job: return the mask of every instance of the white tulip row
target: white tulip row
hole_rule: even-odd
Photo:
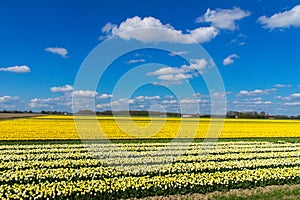
[[[151,177],[147,176],[137,177],[128,177],[110,178],[98,180],[61,181],[53,182],[46,182],[22,184],[15,184],[11,185],[5,184],[0,185],[0,198],[9,199],[37,199],[56,198],[60,199],[65,198],[74,198],[79,196],[88,198],[95,197],[95,199],[104,198],[109,196],[118,197],[127,197],[131,195],[135,192],[136,196],[143,195],[168,194],[177,193],[184,188],[186,192],[205,192],[227,188],[243,188],[251,186],[272,184],[278,182],[286,183],[287,182],[299,181],[300,177],[300,167],[291,167],[289,168],[277,168],[265,169],[229,171],[225,172],[203,173],[193,173],[173,174],[162,176],[155,176]]]
[[[300,183],[300,145],[296,143],[243,142],[219,142],[215,144],[211,143],[200,144],[202,143],[176,143],[168,146],[164,143],[120,144],[93,144],[89,145],[81,144],[25,145],[0,145],[0,198],[9,199],[32,199],[55,198],[60,199],[80,197],[87,199],[126,198],[132,195],[137,197],[160,194],[171,194],[182,191],[188,192],[205,192],[230,188],[251,187],[257,185],[291,183]],[[160,146],[164,150],[158,150]],[[116,150],[117,146],[121,151]]]

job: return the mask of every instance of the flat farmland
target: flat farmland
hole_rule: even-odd
[[[7,119],[23,118],[30,117],[40,116],[43,114],[27,113],[0,113],[0,120]]]
[[[300,131],[300,122],[295,120],[258,120],[226,119],[223,126],[222,119],[169,118],[117,117],[97,117],[96,120],[89,116],[81,116],[74,121],[74,116],[40,116],[34,117],[0,121],[0,199],[134,199],[138,198],[157,199],[197,199],[206,198],[215,199],[246,198],[274,199],[299,196],[298,186],[292,187],[286,185],[300,185],[300,146],[299,141]],[[214,134],[222,125],[223,129],[219,140],[202,140],[209,136],[219,136]],[[196,135],[194,140],[185,140],[194,134]],[[255,193],[248,192],[258,187]],[[262,189],[268,186],[275,189]],[[212,132],[207,135],[208,129]],[[176,137],[180,140],[171,140]],[[100,130],[100,136],[96,134]],[[95,125],[100,129],[95,129]],[[110,140],[101,140],[105,138]]]
[[[42,116],[36,117],[0,121],[0,140],[65,140],[88,139],[125,139],[174,138],[176,137],[183,138],[257,138],[300,137],[300,120],[269,120],[235,119],[225,119],[224,125],[220,119],[209,120],[211,119],[179,118],[157,118],[133,117],[135,118],[119,117],[115,118],[111,117],[97,117],[97,121],[92,117],[87,116],[78,118],[76,124],[73,116]],[[220,135],[217,133],[208,133],[208,130],[214,130],[214,127],[222,131]],[[100,136],[97,131],[93,131],[96,125],[102,133]],[[77,133],[76,125],[79,126],[80,131],[85,131],[81,134]]]
[[[56,143],[43,142],[22,144],[20,142],[1,144],[0,149],[0,183],[0,198],[5,199],[112,199],[137,198],[156,196],[181,195],[197,193],[204,194],[216,191],[228,191],[234,189],[248,189],[273,185],[300,184],[300,150],[299,143],[258,141],[220,141],[216,143],[206,142],[187,143],[181,142],[152,142],[148,140],[131,143],[124,142],[118,143],[92,143],[88,144]]]

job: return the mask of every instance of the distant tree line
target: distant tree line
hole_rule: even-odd
[[[254,111],[248,112],[229,111],[228,111],[226,115],[227,118],[239,118],[256,119],[300,119],[300,115],[296,116],[278,115],[271,115],[263,111],[261,112]]]
[[[63,111],[47,111],[43,110],[39,113],[44,114],[52,115],[50,114],[57,115],[63,115],[70,114],[70,113]]]
[[[17,113],[15,114],[20,113],[20,114],[24,113],[28,113],[41,114],[46,114],[51,115],[49,114],[62,115],[69,114],[71,113],[59,111],[47,111],[43,110],[39,112],[34,112],[30,110],[28,111],[11,110],[3,110],[1,111],[0,109],[0,113]]]
[[[120,115],[120,116],[124,115],[128,115],[128,112],[130,116],[162,116],[175,117],[179,117],[183,116],[179,113],[169,112],[165,113],[156,111],[139,111],[135,110],[125,111],[116,111],[109,110],[101,112],[96,112],[97,115],[104,115],[108,116],[115,115]]]
[[[96,112],[89,110],[80,110],[75,114],[82,115],[90,115],[107,116],[111,116],[115,115],[120,116],[127,116],[128,114],[131,116],[160,116],[177,117],[181,117],[181,114],[179,113],[167,112],[167,113],[152,111],[147,111],[143,110],[141,111],[137,110],[123,111],[114,111],[110,110],[102,111],[96,111]]]
[[[4,110],[0,111],[0,113],[34,113],[30,110],[31,111],[26,111],[12,110]]]
[[[201,117],[204,118],[209,118],[212,116],[208,114],[201,114],[185,115],[180,113],[172,112],[168,112],[164,113],[164,112],[149,111],[129,110],[131,111],[114,111],[110,110],[102,111],[96,111],[96,112],[89,110],[81,110],[74,114],[83,115],[91,115],[106,116],[110,116],[115,115],[124,116],[128,115],[128,112],[129,112],[130,116],[156,116],[179,117],[185,117],[185,116],[197,118]],[[259,112],[255,111],[247,112],[232,111],[228,111],[225,117],[227,118],[234,118],[257,119],[300,119],[300,115],[295,116],[279,115],[271,115],[263,111]],[[29,111],[9,110],[0,110],[0,113],[33,113],[37,114],[56,115],[66,115],[73,114],[68,112],[62,111],[49,111],[43,110],[39,112],[34,112],[30,110]],[[225,116],[213,116],[216,117],[223,117]]]

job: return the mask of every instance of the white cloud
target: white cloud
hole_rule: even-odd
[[[166,111],[179,112],[179,104],[184,105],[181,109],[184,113],[188,112],[192,113],[196,112],[197,108],[199,108],[199,106],[209,106],[210,101],[206,99],[189,98],[185,98],[180,100],[173,99],[171,98],[167,99],[163,99],[159,96],[158,95],[154,96],[139,96],[135,97],[132,99],[127,98],[123,98],[117,99],[109,103],[107,103],[97,104],[96,108],[98,109],[107,110],[114,110],[114,111],[118,110],[137,109],[150,110],[154,108],[150,105],[154,105],[164,109],[166,109]]]
[[[118,101],[113,101],[112,104],[115,105],[127,104],[131,104],[135,103],[135,100],[134,99],[122,98],[120,99],[116,100]]]
[[[188,74],[165,74],[167,75],[162,75],[158,76],[158,80],[159,79],[163,81],[166,81],[171,82],[175,84],[179,84],[181,83],[180,81],[184,79],[187,79],[192,78],[192,75]]]
[[[211,95],[211,97],[216,98],[222,98],[226,97],[227,94],[231,94],[230,93],[222,92],[213,92]]]
[[[238,42],[238,40],[239,39],[236,38],[232,39],[229,43],[229,44],[233,44]]]
[[[138,63],[142,63],[147,62],[143,59],[133,59],[126,62],[129,64]]]
[[[187,54],[189,52],[185,51],[173,51],[175,52],[171,52],[167,55],[172,56],[177,56],[178,54],[178,56]]]
[[[254,104],[257,105],[268,105],[272,104],[272,101],[255,101]]]
[[[162,104],[176,104],[179,102],[176,100],[164,100],[163,99]]]
[[[73,97],[77,97],[88,98],[93,98],[97,96],[98,94],[98,92],[89,90],[77,90],[73,91]]]
[[[277,13],[273,15],[269,18],[265,16],[263,16],[259,17],[258,22],[262,24],[263,26],[263,28],[269,29],[282,28],[280,29],[286,28],[290,28],[291,26],[298,27],[300,26],[300,5],[296,5],[295,7],[290,10],[282,12]]]
[[[207,99],[189,98],[183,98],[185,99],[180,99],[176,104],[178,104],[182,113],[200,113],[200,111],[201,109],[201,112],[205,112],[209,113],[210,112],[211,104],[209,100]],[[199,108],[201,107],[202,109]],[[175,102],[173,103],[175,104]]]
[[[215,27],[211,26],[209,27],[202,27],[194,29],[195,30],[187,31],[190,33],[183,35],[186,37],[186,41],[182,43],[193,43],[195,41],[199,43],[203,43],[211,41],[211,40],[217,36],[219,32]],[[194,41],[190,41],[190,39],[189,37],[193,38]]]
[[[50,109],[70,108],[70,107],[72,104],[71,100],[63,96],[58,96],[60,97],[50,98],[34,98],[30,100],[29,106],[32,108]]]
[[[51,53],[60,55],[61,56],[64,58],[66,58],[68,53],[67,49],[59,47],[47,47],[49,48],[45,48],[44,50]]]
[[[181,30],[177,30],[169,24],[162,24],[159,19],[152,17],[148,17],[142,18],[135,16],[136,17],[128,18],[119,25],[109,23],[105,25],[102,29],[102,33],[107,34],[108,37],[113,36],[117,36],[121,38],[126,40],[135,39],[139,41],[147,43],[152,42],[164,42],[177,43],[190,44],[196,42],[201,43],[208,42],[218,35],[218,31],[214,26],[206,27],[200,27],[193,30],[187,30],[187,33],[183,33]]]
[[[114,111],[119,110],[123,110],[128,109],[128,108],[130,104],[134,104],[135,102],[135,100],[133,99],[124,98],[120,98],[120,99],[115,100],[110,103],[98,104],[97,103],[96,108],[101,109],[103,109],[116,110]]]
[[[269,92],[274,92],[278,90],[276,88],[272,88],[270,89],[266,89],[264,90],[258,89],[251,91],[245,90],[241,90],[238,95],[241,96],[250,96],[263,95],[271,93]]]
[[[163,86],[163,84],[158,82],[153,82],[152,85],[155,86]]]
[[[237,37],[242,38],[246,38],[248,37],[244,34],[240,33],[237,35]]]
[[[168,99],[174,99],[174,96],[172,95],[166,95],[165,98]]]
[[[262,90],[246,91],[248,90],[242,90],[238,93],[241,95],[251,96],[254,95],[264,94],[264,91]]]
[[[97,103],[96,108],[106,110],[127,110],[128,108],[131,109],[139,109],[141,108],[146,110],[151,109],[151,105],[156,105],[163,104],[162,101],[163,101],[159,95],[154,95],[156,96],[137,96],[130,99],[128,98],[122,98],[111,101],[113,102],[98,104]],[[174,102],[173,101],[177,102],[175,101],[177,100],[171,100],[167,102],[170,103],[174,104]],[[166,104],[166,102],[163,103]]]
[[[17,101],[18,101],[21,99],[17,96],[4,96],[0,97],[0,103],[9,103]]]
[[[246,40],[247,36],[241,33],[240,32],[237,36],[237,38],[232,39],[228,44],[228,45],[232,45],[235,44],[240,46],[244,46],[246,43],[245,38]]]
[[[197,98],[186,98],[184,99],[180,99],[178,102],[182,104],[193,104],[202,103],[200,104],[206,103],[210,103],[210,100],[209,99],[205,99],[201,98],[203,99]]]
[[[195,93],[191,96],[198,98],[207,97],[207,96],[200,93]],[[208,94],[208,96],[209,96],[209,95]]]
[[[157,95],[155,96],[138,96],[134,98],[137,100],[159,100],[160,98],[161,97]]]
[[[207,61],[204,59],[193,59],[191,60],[189,65],[184,65],[180,68],[184,73],[188,72],[192,72],[192,71],[196,70],[201,74],[203,73],[207,65]]]
[[[295,93],[290,96],[293,98],[300,98],[300,93]]]
[[[55,92],[65,92],[64,96],[60,96],[52,98],[34,98],[30,100],[29,106],[32,108],[48,109],[57,110],[70,110],[73,106],[73,108],[75,112],[79,110],[94,110],[95,97],[102,99],[111,97],[107,94],[103,94],[99,96],[97,92],[89,90],[76,90],[74,91],[72,86],[65,85],[67,86],[57,87],[53,87],[52,91]],[[70,95],[73,95],[73,99],[72,101],[72,96]]]
[[[289,88],[293,85],[289,84],[277,84],[273,86],[276,88]]]
[[[107,23],[106,25],[102,27],[101,31],[104,33],[110,33],[114,27],[115,29],[116,27],[117,26],[111,23]]]
[[[106,99],[111,98],[114,96],[111,94],[102,94],[99,96],[97,96],[97,99]]]
[[[108,109],[111,104],[106,103],[104,104],[97,104],[96,107],[98,109]]]
[[[232,103],[234,106],[234,108],[229,108],[234,110],[236,109],[242,111],[254,111],[263,110],[269,107],[273,104],[273,102],[269,100],[264,101],[260,98],[251,98],[253,99],[248,99],[236,100],[232,101]],[[230,103],[228,106],[230,107]]]
[[[257,101],[261,101],[263,99],[261,97],[257,97],[257,98],[250,99],[250,100]]]
[[[290,95],[285,97],[280,96],[276,97],[277,99],[288,100],[300,99],[300,93],[294,93]]]
[[[189,64],[190,65],[183,65],[180,67],[165,67],[155,70],[157,71],[147,73],[146,75],[149,76],[157,76],[158,79],[163,81],[167,81],[168,84],[180,84],[182,79],[190,79],[200,74],[204,73],[205,70],[207,65],[207,61],[204,59],[192,59]]]
[[[0,99],[0,109],[13,109],[20,105],[21,102],[20,97],[16,96],[1,96]]]
[[[196,99],[190,99],[186,98],[188,99],[183,99],[179,100],[179,103],[182,104],[197,104],[198,102],[198,100]]]
[[[240,57],[236,54],[232,54],[230,55],[223,60],[223,65],[229,65],[234,63],[234,59],[237,58],[238,58]]]
[[[27,73],[31,71],[29,67],[24,65],[22,66],[15,66],[4,68],[0,68],[0,71],[10,72],[17,73]]]
[[[237,25],[236,25],[235,21],[240,20],[248,16],[250,16],[251,13],[249,11],[245,11],[239,8],[227,9],[223,9],[217,8],[216,10],[212,10],[208,8],[206,12],[203,16],[198,17],[196,20],[196,22],[209,22],[213,25],[212,26],[222,29],[234,30],[237,29]]]
[[[270,89],[265,89],[264,91],[267,93],[271,92],[275,92],[279,90],[276,88],[272,88]]]
[[[153,72],[151,72],[147,73],[147,76],[158,75],[158,76],[162,75],[173,74],[180,73],[178,68],[168,67],[164,67],[162,68],[161,68]]]
[[[236,38],[234,39],[233,39],[227,44],[230,45],[236,44],[240,46],[243,46],[247,43],[244,41],[239,41],[241,40]]]
[[[67,85],[59,87],[52,87],[50,88],[51,92],[69,92],[73,91],[74,87],[73,89],[73,86],[67,84]]]
[[[283,104],[286,104],[284,105],[291,106],[299,106],[300,104],[300,102],[288,102]]]

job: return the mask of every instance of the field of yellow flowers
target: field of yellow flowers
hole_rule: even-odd
[[[225,191],[235,188],[251,188],[259,186],[300,183],[300,145],[295,143],[250,142],[235,141],[237,142],[195,143],[187,145],[183,143],[173,143],[167,147],[165,143],[155,142],[147,142],[130,144],[126,143],[111,144],[107,143],[75,144],[13,144],[1,145],[0,150],[0,198],[6,199],[111,199],[175,194],[204,193],[215,191]],[[164,151],[158,151],[164,145]],[[184,153],[180,152],[184,148]]]
[[[209,119],[179,118],[153,118],[135,117],[137,118],[118,117],[115,121],[113,117],[98,117],[98,126],[102,133],[101,137],[97,131],[93,131],[95,124],[89,121],[96,121],[91,117],[85,117],[75,124],[73,116],[43,116],[41,117],[25,118],[21,119],[0,121],[0,140],[40,140],[92,139],[102,138],[115,139],[127,139],[150,138],[205,138],[209,137],[222,138],[254,138],[277,137],[300,137],[300,121],[292,120],[258,120],[236,119],[226,119],[223,126],[222,121],[211,123],[214,125],[223,127],[221,134],[214,134],[206,135],[211,124]],[[76,126],[84,127],[84,133],[78,134]]]
[[[123,117],[99,117],[95,120],[92,116],[80,116],[75,121],[73,116],[41,116],[37,117],[0,121],[0,199],[115,199],[136,198],[161,195],[200,193],[206,193],[216,191],[227,191],[231,189],[240,189],[271,185],[300,184],[300,145],[297,139],[300,135],[300,122],[295,120],[256,120],[226,119],[223,125],[222,119],[211,119],[177,118],[153,118],[137,117],[133,118]],[[197,138],[204,138],[210,136],[220,137],[219,135],[207,134],[208,130],[216,130],[219,126],[224,126],[219,141],[213,140],[163,140],[171,138],[190,138],[193,134]],[[80,139],[126,139],[128,140],[77,140]],[[295,138],[294,142],[282,138]],[[280,138],[275,141],[266,138]]]

